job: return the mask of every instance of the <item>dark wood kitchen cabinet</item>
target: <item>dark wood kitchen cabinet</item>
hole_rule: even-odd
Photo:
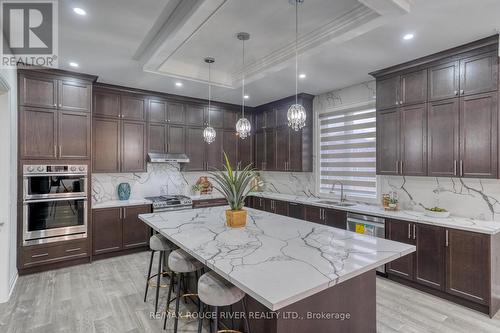
[[[116,92],[110,91],[105,89],[95,88],[93,95],[93,103],[94,107],[93,112],[94,116],[98,116],[116,118],[120,118],[120,94]]]
[[[190,162],[186,164],[185,169],[187,171],[201,171],[205,170],[205,144],[203,140],[203,128],[194,127],[186,128],[186,155],[190,157]]]
[[[42,76],[25,74],[21,74],[19,77],[19,105],[24,106],[47,108],[53,109],[57,108],[57,93],[58,85],[57,80],[50,76]]]
[[[146,171],[146,125],[144,122],[122,121],[121,142],[121,172],[142,172]]]
[[[146,116],[145,99],[141,96],[137,96],[125,94],[122,94],[120,100],[120,106],[121,118],[129,120],[144,121],[146,120]]]
[[[489,304],[490,290],[490,236],[471,232],[451,229],[446,229],[446,292],[471,301],[485,304]]]
[[[260,130],[255,133],[255,167],[260,170],[266,170],[266,135],[265,130]]]
[[[413,244],[412,233],[412,222],[386,219],[385,225],[386,233],[386,238],[395,241],[408,244]],[[390,262],[385,266],[388,273],[410,280],[412,280],[414,275],[414,254],[410,254]]]
[[[168,123],[167,101],[163,100],[151,99],[149,99],[147,103],[148,105],[148,119],[150,123]]]
[[[459,146],[459,99],[453,98],[449,99],[429,102],[428,107],[428,118],[427,122],[428,126],[428,175],[436,177],[441,176],[445,177],[458,176]]]
[[[58,157],[62,159],[90,159],[91,141],[91,118],[90,113],[67,111],[59,111],[58,118]]]
[[[497,173],[498,153],[497,149],[498,133],[498,92],[489,93],[467,96],[460,98],[460,176],[464,177],[487,178],[497,178]]]
[[[172,153],[186,153],[186,129],[184,126],[174,125],[168,125],[168,133],[167,152]]]
[[[222,151],[226,153],[230,162],[231,166],[235,169],[238,163],[238,141],[239,139],[234,130],[223,130],[221,134],[223,135],[222,142]],[[226,162],[222,159],[222,163],[219,168],[222,168],[222,165]],[[243,168],[245,165],[240,166]]]
[[[254,137],[253,135],[244,139],[236,137],[237,143],[237,150],[238,162],[243,168],[251,164],[252,168],[256,168],[256,164],[254,162],[253,151],[253,147]]]
[[[498,35],[459,47],[420,59],[371,73],[377,80],[377,174],[384,175],[440,176],[455,177],[498,178]],[[398,136],[401,138],[401,143],[394,139]]]
[[[58,91],[59,109],[70,111],[91,112],[92,94],[92,85],[86,82],[71,80],[67,79],[63,79],[58,81]]]
[[[120,167],[121,153],[120,149],[121,135],[121,121],[117,119],[103,118],[99,118],[95,117],[93,120],[92,130],[93,128],[93,153],[92,166],[93,172],[120,172]]]
[[[299,219],[304,220],[305,218],[305,216],[304,205],[297,203],[292,202],[288,202],[288,216],[290,217]]]
[[[210,126],[217,129],[222,128],[224,128],[224,114],[226,110],[223,109],[218,107],[211,106],[210,111],[208,107],[205,108],[204,121],[204,126],[208,126],[210,119]]]
[[[319,223],[324,224],[324,216],[323,218],[324,213],[324,209],[320,207],[306,205],[305,208],[305,220],[311,222]]]
[[[155,123],[150,123],[148,127],[148,138],[149,136],[148,143],[149,145],[148,152],[153,153],[167,153],[168,137],[168,126],[163,124]]]
[[[139,214],[151,213],[151,205],[140,205],[138,206],[132,206],[108,208],[96,209],[92,210],[92,239],[93,255],[96,256],[106,253],[117,252],[134,248],[146,247],[149,243],[149,238],[151,234],[150,228],[143,222],[138,219]]]
[[[185,109],[185,105],[183,103],[171,101],[168,101],[167,104],[168,123],[171,124],[180,125],[184,125],[186,121]]]
[[[347,229],[346,222],[347,224],[347,212],[345,211],[333,209],[324,209],[324,221],[326,225],[340,229]]]
[[[219,132],[214,141],[209,144],[202,141],[201,145],[204,145],[205,155],[205,165],[204,170],[208,170],[221,169],[223,164],[223,133]]]
[[[265,159],[264,163],[265,171],[271,171],[278,170],[277,165],[277,155],[276,157],[277,152],[276,129],[265,129]]]
[[[444,289],[445,268],[445,247],[443,246],[445,243],[445,232],[444,228],[429,225],[413,223],[412,227],[413,243],[416,246],[414,272],[414,280],[419,283],[435,289],[442,290]]]
[[[205,116],[204,118],[205,111],[203,105],[190,104],[186,104],[186,124],[190,126],[204,126],[205,124]]]

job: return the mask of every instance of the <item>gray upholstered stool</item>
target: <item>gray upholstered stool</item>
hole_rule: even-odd
[[[200,307],[198,332],[201,332],[202,328],[203,318],[202,313],[206,305],[214,308],[213,312],[217,314],[214,319],[214,327],[216,332],[218,332],[218,306],[231,306],[231,312],[232,310],[232,306],[238,302],[241,302],[244,313],[245,311],[244,321],[246,333],[250,333],[248,319],[246,313],[246,305],[244,301],[245,293],[240,289],[229,282],[214,272],[212,271],[201,276],[198,281],[198,296],[201,304]],[[223,332],[238,332],[233,329],[220,331]],[[212,328],[211,326],[210,332],[212,332]]]
[[[151,254],[145,291],[144,302],[146,302],[148,290],[149,286],[156,288],[155,309],[155,314],[158,310],[158,306],[159,292],[160,288],[166,288],[168,285],[161,285],[160,280],[161,276],[168,274],[168,271],[164,269],[166,265],[163,264],[167,255],[171,251],[176,247],[163,236],[159,234],[156,234],[150,237],[150,244]],[[157,274],[151,275],[152,266],[154,255],[159,250],[159,255],[158,270]],[[156,276],[156,285],[151,280],[155,278]]]
[[[175,313],[174,333],[178,332],[177,331],[179,315],[179,308],[180,298],[183,297],[197,296],[197,294],[187,294],[187,291],[181,296],[182,281],[186,285],[185,278],[190,273],[195,273],[196,280],[198,280],[198,272],[204,267],[202,263],[197,260],[182,249],[178,249],[171,252],[168,258],[168,267],[171,271],[170,278],[170,284],[167,299],[166,313],[164,321],[164,328],[165,330],[168,317],[169,307],[171,301],[171,296],[174,284],[175,277],[177,276],[177,282]],[[187,290],[187,286],[183,286],[185,290]]]

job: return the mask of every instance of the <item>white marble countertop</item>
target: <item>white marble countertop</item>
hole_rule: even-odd
[[[131,206],[138,205],[144,205],[151,204],[153,203],[149,200],[145,199],[132,199],[128,200],[109,200],[97,203],[92,204],[92,209],[110,208],[117,207]]]
[[[271,310],[276,310],[300,300],[415,251],[414,246],[359,234],[297,219],[248,208],[247,227],[236,229],[225,227],[225,211],[228,206],[217,207],[139,215],[139,218],[173,242]]]
[[[317,203],[319,201],[331,199],[300,196],[266,192],[255,192],[251,195],[257,197],[262,197],[279,200],[295,202],[328,208],[332,208],[345,211],[402,220],[451,228],[487,234],[495,234],[500,232],[500,221],[495,221],[481,220],[470,218],[454,216],[453,215],[447,218],[433,218],[427,216],[422,212],[406,210],[394,211],[386,211],[380,206],[363,204],[357,203],[356,205],[347,207],[335,206]]]

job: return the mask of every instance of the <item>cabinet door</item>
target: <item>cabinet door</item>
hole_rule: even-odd
[[[168,129],[168,153],[186,153],[186,143],[185,126],[176,126],[170,125]]]
[[[289,131],[288,127],[281,127],[275,130],[276,136],[276,146],[275,150],[276,154],[276,163],[275,170],[284,171],[288,170],[289,158],[289,144],[290,146],[289,137]]]
[[[434,101],[451,98],[458,96],[459,88],[459,63],[456,61],[444,64],[443,64],[429,68],[428,72],[429,78],[429,101]]]
[[[460,159],[462,164],[461,169],[461,177],[492,178],[497,178],[497,142],[498,122],[497,124],[498,113],[497,92],[468,96],[461,98],[460,113]]]
[[[416,245],[415,262],[415,277],[416,282],[423,284],[435,289],[444,290],[445,264],[445,232],[444,228],[422,224],[413,224],[413,237]]]
[[[427,175],[427,104],[417,104],[419,105],[407,106],[400,109],[401,142],[400,149],[400,168],[399,172],[404,175],[421,176]]]
[[[401,75],[401,89],[400,104],[407,105],[423,103],[427,102],[427,70],[425,69]]]
[[[309,131],[309,127],[305,127],[301,130],[297,131],[289,129],[289,152],[288,171],[300,172],[305,171],[303,165],[303,136]]]
[[[91,121],[90,113],[63,111],[59,111],[58,122],[58,142],[59,158],[70,159],[90,159]]]
[[[498,52],[483,54],[464,59],[460,61],[460,89],[461,95],[468,95],[492,91],[496,91],[498,87]]]
[[[412,223],[406,221],[386,220],[386,238],[395,241],[408,244],[413,244],[412,233]],[[414,254],[410,254],[395,260],[387,264],[386,268],[388,273],[392,274],[411,280],[413,279],[413,274],[414,266],[413,268]]]
[[[304,206],[301,204],[296,203],[292,202],[288,202],[288,216],[294,218],[300,219],[303,220],[305,219],[305,215]]]
[[[218,131],[217,135],[218,134],[213,142],[209,144],[202,142],[205,147],[205,152],[206,170],[212,171],[212,170],[216,169],[220,170],[223,169],[223,135],[222,131]]]
[[[341,229],[346,229],[347,217],[347,213],[344,211],[332,209],[324,209],[325,223],[329,226]]]
[[[267,129],[265,132],[265,138],[266,136],[265,142],[266,146],[265,153],[265,170],[268,171],[272,171],[277,169],[276,164],[276,130],[272,129]]]
[[[242,139],[238,137],[236,137],[238,148],[237,147],[238,153],[238,162],[240,163],[242,168],[246,167],[247,165],[252,164],[252,168],[256,168],[256,164],[254,164],[253,157],[253,140],[254,140],[253,136],[251,136],[244,139]]]
[[[168,132],[167,127],[168,126],[157,123],[150,123],[148,132],[149,134],[149,138],[148,142],[149,146],[148,152],[155,153],[166,153],[167,149],[167,142],[166,140]]]
[[[446,292],[469,300],[483,304],[488,304],[489,300],[490,256],[490,236],[482,234],[459,230],[447,229],[447,236],[446,259]]]
[[[145,172],[146,170],[146,128],[146,124],[142,122],[137,122],[123,121],[122,128],[122,155],[121,172]]]
[[[58,108],[71,111],[91,112],[91,98],[92,90],[91,85],[83,82],[74,81],[66,80],[60,80],[59,83],[59,103]]]
[[[48,108],[57,108],[57,80],[47,78],[29,77],[22,75],[19,79],[20,85],[19,89],[20,105],[29,106]]]
[[[279,215],[288,216],[288,203],[283,201],[277,200],[273,200],[274,212],[274,213]]]
[[[393,107],[398,105],[399,103],[400,76],[394,76],[380,80],[377,80],[376,85],[376,106],[377,110],[380,110]]]
[[[106,209],[97,209],[93,210],[92,227],[93,254],[95,255],[109,252],[113,252],[122,249],[122,213],[121,208],[108,208]]]
[[[117,119],[94,118],[92,128],[93,136],[92,134],[93,144],[93,172],[120,172],[120,139],[121,141],[120,132],[120,121]]]
[[[266,128],[275,128],[276,126],[276,111],[273,107],[272,109],[266,110],[265,114],[266,120]]]
[[[253,200],[253,208],[264,211],[266,210],[266,201],[264,198],[260,197],[254,197]]]
[[[307,221],[324,224],[325,222],[323,219],[323,209],[318,207],[312,206],[305,206],[305,220]]]
[[[228,130],[232,130],[235,133],[236,123],[240,117],[240,113],[236,110],[224,110],[223,117],[224,129]],[[251,114],[245,114],[245,118],[249,119],[250,115]]]
[[[238,143],[239,139],[235,132],[232,130],[224,130],[223,132],[222,130],[223,140],[223,150],[227,155],[231,165],[234,169],[235,168],[237,167],[238,159]]]
[[[167,104],[168,118],[168,122],[171,124],[176,124],[181,125],[185,124],[185,113],[184,104],[175,102],[168,102]]]
[[[281,126],[288,127],[288,118],[287,116],[289,107],[293,104],[295,104],[295,99],[293,102],[283,103],[277,106],[275,111],[276,113],[276,126],[279,127]]]
[[[93,114],[97,116],[111,117],[115,118],[119,118],[120,114],[120,96],[121,95],[105,91],[94,91],[93,96],[94,101]]]
[[[266,131],[262,130],[261,131],[257,131],[255,134],[255,167],[260,170],[266,170],[266,164],[265,166],[266,158],[266,137],[265,132]],[[246,140],[249,138],[245,139]]]
[[[167,101],[149,99],[151,100],[148,100],[148,118],[150,122],[161,123],[163,123],[167,122],[168,118],[167,113]]]
[[[377,168],[377,174],[382,175],[399,175],[399,169],[400,126],[399,113],[397,108],[377,112],[376,127],[376,140],[377,150],[376,148],[377,160],[376,166]]]
[[[146,224],[143,221],[139,220],[138,215],[150,213],[150,206],[131,206],[123,208],[123,249],[146,246],[149,244],[149,240],[151,233],[151,228]]]
[[[205,168],[205,144],[203,140],[203,128],[186,128],[186,153],[190,160],[190,162],[185,165],[185,171],[203,171]]]
[[[121,99],[120,109],[122,118],[130,120],[137,120],[141,121],[146,120],[145,113],[145,100],[142,98],[133,96],[123,95],[122,94]]]
[[[210,113],[210,125],[215,128],[223,128],[224,126],[224,110],[220,108],[216,107],[211,107],[210,111],[206,107],[205,114],[205,123],[208,124],[208,120],[209,111]]]
[[[458,176],[459,144],[459,98],[455,98],[446,100],[430,102],[428,105],[428,118],[427,122],[428,130],[428,175],[436,177],[441,176]]]
[[[255,122],[256,130],[262,129],[266,128],[266,113],[264,112],[260,112],[255,114]]]
[[[266,212],[269,212],[274,213],[274,207],[273,200],[267,198],[263,198],[264,203],[263,208]]]
[[[204,112],[204,108],[200,105],[195,105],[190,104],[186,105],[186,121],[187,125],[194,126],[205,126]]]
[[[25,108],[21,108],[20,113],[20,143],[21,158],[30,159],[55,159],[57,156],[57,111],[43,109]]]

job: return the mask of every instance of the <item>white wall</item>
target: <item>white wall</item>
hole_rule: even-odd
[[[0,179],[2,179],[2,186],[0,186],[0,225],[0,243],[0,303],[7,301],[15,283],[17,277],[16,258],[16,209],[17,187],[16,179],[17,175],[17,76],[16,70],[10,69],[0,69],[0,143]]]

